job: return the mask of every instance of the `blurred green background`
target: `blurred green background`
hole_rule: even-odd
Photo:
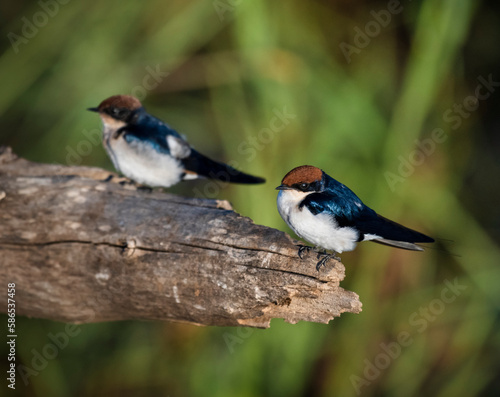
[[[341,256],[347,272],[342,286],[359,294],[364,309],[359,315],[345,314],[328,325],[304,323],[291,325],[275,319],[268,330],[204,327],[162,322],[128,322],[81,325],[66,347],[24,383],[18,373],[16,394],[34,396],[489,396],[500,394],[500,258],[499,109],[500,101],[500,3],[493,1],[451,0],[401,1],[288,1],[238,0],[121,2],[116,0],[97,2],[44,0],[1,3],[2,40],[0,62],[0,144],[8,144],[20,155],[34,161],[98,166],[113,169],[99,141],[100,119],[84,109],[118,93],[138,95],[148,110],[188,136],[190,143],[212,158],[236,162],[238,168],[267,178],[268,184],[253,187],[211,185],[208,181],[185,182],[170,190],[183,195],[230,199],[236,210],[259,223],[290,232],[276,211],[274,188],[291,168],[305,164],[316,165],[354,190],[366,203],[385,216],[443,240],[434,248],[419,254],[366,243]],[[50,341],[49,336],[64,331],[65,324],[18,317],[18,362],[32,368],[32,360]],[[5,342],[0,353],[7,357]]]

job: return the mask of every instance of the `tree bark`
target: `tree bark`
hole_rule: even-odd
[[[18,157],[7,147],[0,147],[0,283],[6,296],[7,283],[16,283],[16,314],[68,322],[80,323],[131,319],[180,321],[203,325],[269,327],[271,318],[282,318],[288,322],[309,321],[325,323],[344,312],[360,313],[361,304],[356,294],[338,287],[345,274],[344,265],[332,259],[318,272],[315,267],[317,261],[315,253],[306,254],[304,260],[298,259],[296,243],[287,234],[271,228],[255,224],[248,218],[235,213],[227,201],[187,198],[158,191],[148,191],[106,180],[113,173],[95,168],[33,163]],[[0,311],[7,312],[7,298],[0,299]]]

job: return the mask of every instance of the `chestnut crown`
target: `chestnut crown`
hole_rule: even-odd
[[[137,98],[127,95],[115,95],[108,98],[101,102],[97,108],[89,108],[88,110],[106,114],[117,120],[127,121],[134,111],[143,107],[141,103]]]
[[[295,168],[288,172],[282,180],[281,185],[276,189],[281,190],[288,190],[293,189],[305,192],[318,191],[321,189],[322,182],[324,174],[322,170],[316,167],[308,165],[304,165]]]

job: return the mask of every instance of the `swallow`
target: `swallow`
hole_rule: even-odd
[[[265,179],[241,172],[230,166],[213,160],[203,155],[191,147],[185,138],[167,124],[146,112],[140,101],[135,97],[124,95],[115,95],[106,99],[97,107],[87,109],[99,114],[103,124],[103,144],[115,167],[122,174],[138,183],[154,187],[169,187],[181,181],[202,178],[210,178],[232,183],[251,184],[264,183]]]
[[[318,254],[318,259],[323,256],[316,266],[318,271],[331,258],[340,259],[335,254],[353,250],[360,241],[370,241],[407,250],[424,251],[417,243],[433,243],[434,239],[390,220],[378,214],[363,203],[353,191],[318,168],[310,165],[305,165],[295,168],[287,173],[278,187],[277,207],[281,216],[288,225],[297,235],[325,251]],[[309,250],[313,247],[301,245],[298,253],[301,258],[304,250]],[[326,250],[335,252],[327,255]]]

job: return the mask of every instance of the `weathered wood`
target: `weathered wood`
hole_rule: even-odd
[[[361,304],[356,294],[338,287],[345,274],[344,265],[333,260],[318,273],[315,268],[317,260],[313,253],[300,260],[293,240],[283,232],[255,224],[249,219],[234,212],[227,201],[207,200],[181,197],[163,192],[137,190],[134,186],[105,181],[111,174],[103,169],[31,163],[16,156],[9,148],[3,147],[0,152],[0,285],[16,284],[16,314],[69,322],[89,322],[134,319],[182,321],[204,325],[269,327],[271,318],[284,318],[287,322],[309,321],[326,323],[343,312],[360,313]],[[0,310],[6,313],[6,298],[0,301]]]

